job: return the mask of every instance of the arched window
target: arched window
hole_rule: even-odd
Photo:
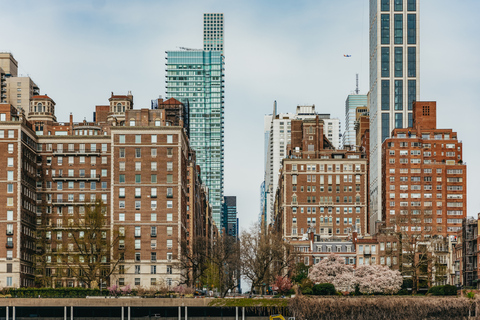
[[[118,102],[117,107],[115,111],[116,112],[121,112],[122,108],[122,106],[120,102],[119,104]]]

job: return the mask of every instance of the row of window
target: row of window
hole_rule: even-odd
[[[407,1],[401,0],[393,0],[393,10],[396,11],[403,11],[404,7],[404,2],[406,2],[407,7],[407,11],[416,11],[416,0],[405,0]],[[381,0],[381,11],[391,11],[390,4],[392,0]]]
[[[301,191],[299,192],[304,192],[305,189],[306,191],[307,192],[316,192],[317,190],[316,186],[306,186],[306,188],[303,187],[305,186],[300,186],[299,190]],[[354,192],[353,190],[353,186],[345,186],[344,184],[343,188],[343,192]],[[296,185],[292,186],[292,192],[297,192],[298,187]],[[325,188],[322,184],[321,186],[320,184],[319,189],[320,192],[324,192]],[[355,188],[355,192],[360,192],[360,185],[356,185]],[[327,190],[329,191],[327,192],[332,192],[333,188],[332,186],[328,186]],[[340,186],[336,186],[336,193],[340,193]]]
[[[170,222],[174,221],[173,220],[173,213],[167,213],[165,216],[165,221]],[[135,213],[134,216],[134,220],[138,222],[141,221],[142,221],[142,214],[140,213]],[[156,222],[157,220],[157,213],[150,213],[150,221],[152,222]],[[124,213],[119,213],[118,216],[118,220],[121,221],[125,221],[126,214]]]
[[[86,159],[90,159],[90,163],[92,166],[97,164],[97,157],[95,156],[88,157],[88,158],[84,156],[79,156],[78,159],[77,163],[80,164],[84,164],[86,163]],[[76,164],[75,158],[74,156],[65,157],[68,159],[68,165],[72,165]],[[60,156],[56,156],[57,161],[57,165],[63,165],[64,161],[64,157]],[[52,157],[48,155],[45,159],[47,165],[51,165],[52,163]],[[107,164],[108,162],[108,157],[104,156],[101,157],[101,164]],[[47,176],[48,174],[48,168],[47,170]]]
[[[134,141],[131,142],[134,142],[135,144],[139,144],[142,143],[142,135],[135,135],[134,137]],[[118,140],[120,144],[125,144],[126,142],[126,136],[124,135],[119,135],[119,136]],[[150,135],[150,141],[147,142],[152,143],[157,143],[158,139],[157,140],[157,135]],[[173,135],[166,135],[166,143],[170,143],[169,144],[173,143]],[[135,121],[133,121],[133,125],[135,125]],[[143,141],[146,142],[148,141]]]
[[[319,209],[319,213],[323,214],[323,213],[327,212],[330,214],[334,213],[333,212],[333,207],[329,206],[331,207],[320,207]],[[292,207],[292,213],[295,214],[299,211],[300,213],[304,213],[305,209],[304,207],[300,207],[298,211],[298,207]],[[343,213],[346,214],[352,214],[353,212],[353,208],[351,207],[343,207]],[[306,212],[316,214],[317,210],[316,207],[306,207]],[[340,207],[335,207],[335,211],[337,215],[341,213],[341,211]],[[359,214],[360,212],[361,214],[361,207],[355,207],[355,213]]]
[[[336,172],[353,172],[354,167],[356,172],[361,171],[361,164],[342,164],[344,165],[338,164],[319,164],[318,167],[318,171],[322,172],[326,170],[326,171],[331,172],[335,171]],[[314,164],[310,165],[302,165],[292,164],[292,171],[317,171],[317,165]]]
[[[325,184],[325,177],[327,177],[327,183],[330,185],[333,181],[333,177],[335,177],[335,183],[340,185],[341,181],[341,176],[342,175],[338,174],[336,175],[319,175],[319,183],[320,185]],[[352,183],[353,181],[353,175],[343,175],[343,182],[346,183]],[[317,178],[316,179],[317,175],[307,175],[307,182],[316,182]],[[292,179],[292,184],[296,185],[298,180],[298,176],[297,174],[293,174],[291,175]],[[360,183],[361,179],[361,175],[356,174],[358,175],[355,175],[355,183]]]

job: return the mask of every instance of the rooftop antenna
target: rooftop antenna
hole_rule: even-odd
[[[358,96],[359,92],[359,87],[358,72],[356,75],[356,88],[355,92]]]

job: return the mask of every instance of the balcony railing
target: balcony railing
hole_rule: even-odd
[[[94,180],[99,181],[100,179],[100,175],[98,174],[94,175],[77,175],[73,176],[67,175],[58,176],[54,176],[51,178],[55,181],[59,181],[58,180],[62,181],[73,180],[75,181],[80,180]]]
[[[101,152],[102,154],[101,150],[93,150],[95,151],[84,149],[78,149],[70,150],[66,149],[68,150],[57,150],[53,151],[53,154],[56,155],[66,155],[64,156],[71,155],[87,155],[85,156],[92,155],[99,155]],[[102,151],[104,152],[102,153],[107,153],[107,151]]]

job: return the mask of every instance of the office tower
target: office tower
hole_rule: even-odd
[[[412,102],[419,100],[420,92],[419,73],[420,69],[419,60],[419,34],[419,0],[370,0],[370,84],[369,97],[370,119],[370,203],[371,207],[370,214],[371,226],[382,217],[382,177],[381,172],[382,168],[381,147],[384,140],[390,137],[391,131],[396,128],[406,128],[411,125],[412,117]]]
[[[0,53],[0,77],[1,97],[0,102],[10,104],[16,107],[17,109],[25,111],[29,108],[30,99],[34,96],[39,94],[39,87],[34,83],[30,77],[24,76],[18,76],[18,62],[16,61],[11,53]]]
[[[203,51],[220,51],[223,55],[224,47],[224,18],[223,13],[204,13],[204,23],[203,46]]]
[[[340,123],[338,119],[331,119],[329,114],[320,114],[316,113],[314,105],[310,106],[297,106],[295,114],[291,113],[283,113],[277,114],[277,106],[275,101],[272,115],[264,115],[265,165],[264,185],[261,190],[265,193],[261,197],[264,201],[263,220],[267,225],[273,223],[274,216],[273,212],[274,208],[275,195],[278,185],[279,173],[282,166],[282,159],[287,157],[287,149],[291,142],[291,120],[297,120],[315,119],[317,117],[323,121],[325,130],[324,134],[337,150],[340,144],[339,141]]]
[[[166,92],[167,98],[174,98],[186,105],[189,111],[190,135],[190,145],[196,152],[197,163],[200,167],[201,179],[207,186],[209,194],[209,202],[212,206],[212,215],[217,226],[221,226],[221,213],[223,196],[224,152],[224,80],[223,57],[221,51],[184,50],[182,51],[167,51],[167,83]]]
[[[225,196],[223,204],[223,212],[222,217],[223,221],[222,226],[224,230],[226,235],[228,235],[237,238],[238,236],[237,229],[238,231],[237,218],[237,213],[236,196]]]
[[[355,124],[357,119],[357,112],[365,112],[368,110],[367,103],[367,95],[352,94],[347,96],[345,103],[345,131],[342,138],[342,143],[344,148],[347,146],[353,146],[357,145],[356,140]]]
[[[325,127],[322,121],[317,117],[313,119],[297,120],[291,120],[291,143],[288,147],[288,157],[283,159],[275,202],[276,211],[275,226],[277,231],[281,231],[284,239],[299,240],[306,237],[307,233],[312,232],[323,237],[341,237],[345,238],[355,231],[361,234],[366,234],[367,218],[367,165],[365,153],[348,150],[336,150],[324,134]]]
[[[462,221],[466,216],[466,166],[463,162],[462,155],[462,142],[458,140],[457,133],[449,129],[441,129],[436,127],[436,102],[418,102],[413,103],[413,117],[412,126],[401,129],[394,129],[392,137],[385,140],[382,147],[383,173],[385,178],[383,182],[383,219],[387,227],[393,227],[406,232],[422,232],[431,237],[438,235],[445,237],[449,235],[455,235],[462,225]]]

